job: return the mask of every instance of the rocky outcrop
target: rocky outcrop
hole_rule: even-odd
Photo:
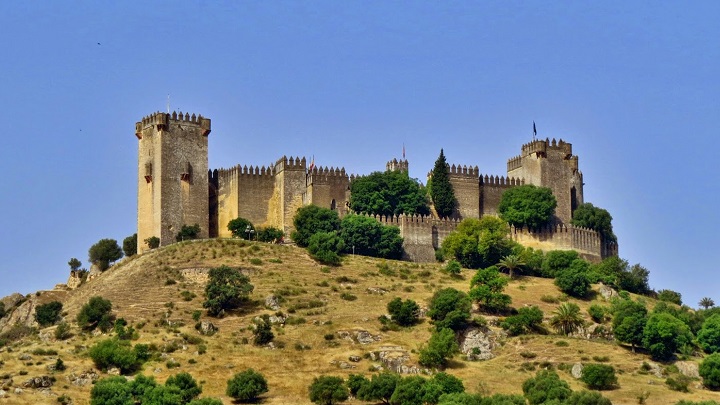
[[[581,327],[575,332],[570,335],[572,337],[582,339],[600,339],[604,340],[613,341],[614,337],[612,330],[612,328],[606,325],[597,324],[593,324],[586,327]]]
[[[376,351],[369,352],[370,359],[381,363],[383,369],[403,374],[418,374],[428,371],[426,370],[414,365],[409,365],[410,356],[407,350],[400,346],[382,346]]]
[[[382,339],[380,335],[371,335],[368,331],[359,329],[358,330],[346,331],[338,331],[337,334],[340,338],[353,341],[362,344],[369,344],[378,341]]]
[[[265,307],[274,311],[276,311],[280,309],[279,298],[272,294],[268,296],[267,296],[265,300]]]
[[[681,374],[691,378],[700,378],[699,371],[699,367],[697,363],[688,361],[676,361],[675,364]]]
[[[50,388],[53,384],[53,380],[48,376],[41,376],[37,377],[30,378],[30,379],[23,383],[23,388],[31,388],[35,389],[40,388]]]
[[[217,328],[214,324],[209,321],[205,320],[200,322],[199,327],[198,329],[201,334],[206,336],[210,336],[216,333],[218,329]]]
[[[571,369],[571,373],[572,377],[576,379],[580,379],[582,377],[583,365],[580,363],[575,363]]]
[[[100,270],[99,266],[95,264],[92,264],[90,268],[89,272],[87,276],[87,281],[90,281],[95,278],[102,274],[103,272],[104,271]]]
[[[72,373],[66,377],[69,382],[73,385],[78,386],[84,386],[89,384],[93,384],[99,379],[99,375],[93,370],[89,370],[76,374],[77,373]]]
[[[84,270],[71,270],[70,275],[66,283],[66,287],[71,290],[78,288],[84,281],[88,273]]]
[[[618,297],[618,292],[614,289],[601,283],[598,289],[598,292],[604,299],[608,300],[614,297]]]
[[[479,328],[470,328],[464,331],[460,338],[460,349],[461,353],[465,354],[468,360],[489,360],[496,356],[491,351],[499,346],[498,339],[504,337],[504,334],[499,334],[486,327],[481,327]]]

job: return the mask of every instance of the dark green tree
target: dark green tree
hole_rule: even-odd
[[[169,377],[164,384],[167,386],[173,386],[178,388],[180,392],[181,402],[183,404],[187,403],[198,397],[202,392],[202,387],[197,382],[189,373],[184,372]]]
[[[160,245],[160,240],[157,236],[153,236],[146,238],[144,241],[146,245],[147,245],[149,249],[155,249],[159,247]]]
[[[630,269],[619,274],[617,285],[620,289],[634,293],[646,295],[651,291],[648,280],[649,278],[649,270],[648,270],[639,264],[635,264],[630,267]]]
[[[401,326],[411,326],[418,322],[418,314],[420,310],[419,305],[414,301],[409,299],[405,301],[398,297],[396,297],[387,304],[387,309],[394,322]]]
[[[223,405],[223,403],[221,400],[214,398],[202,398],[198,399],[195,399],[188,403],[188,405]]]
[[[612,402],[608,399],[604,397],[599,393],[595,391],[582,390],[573,392],[564,403],[563,405],[612,405]]]
[[[678,305],[682,305],[682,297],[680,293],[672,290],[666,289],[658,291],[657,299],[661,301],[669,302]]]
[[[575,259],[570,265],[570,267],[564,270],[560,271],[555,280],[555,284],[560,288],[560,290],[569,295],[580,298],[587,296],[591,287],[588,275],[589,271],[589,263],[581,259]]]
[[[371,381],[361,374],[349,374],[348,379],[346,384],[349,390],[350,394],[354,396],[358,396],[359,391],[367,385]],[[363,398],[357,398],[362,399]]]
[[[438,404],[440,397],[445,394],[458,393],[462,393],[465,389],[461,379],[444,372],[440,372],[433,375],[433,377],[426,382],[424,388],[424,394],[423,398],[426,404]]]
[[[60,316],[63,308],[63,304],[58,301],[53,301],[48,303],[37,306],[35,310],[35,318],[38,323],[41,327],[44,327],[53,325],[60,320]]]
[[[134,405],[135,403],[130,384],[125,377],[119,376],[110,377],[101,379],[92,387],[91,394],[91,405]]]
[[[557,203],[555,197],[550,189],[545,187],[539,187],[532,185],[523,185],[508,189],[503,194],[497,209],[501,218],[512,225],[519,228],[524,227],[535,229],[540,228],[550,223],[553,217]]]
[[[337,403],[346,401],[349,396],[349,392],[341,377],[331,376],[321,376],[313,379],[313,381],[309,388],[309,397],[312,402],[321,405],[332,405]]]
[[[633,350],[637,346],[642,346],[643,337],[645,325],[647,322],[647,309],[643,304],[627,299],[618,299],[612,303],[611,311],[613,315],[612,327],[615,338],[621,342],[629,343]]]
[[[391,405],[424,405],[425,385],[427,380],[419,376],[410,376],[402,379],[398,384],[390,400]]]
[[[250,368],[242,372],[236,374],[227,383],[226,395],[231,397],[240,402],[245,402],[256,401],[261,394],[268,392],[268,387],[266,379],[261,373],[257,372],[251,368]]]
[[[136,370],[140,365],[138,361],[136,353],[127,341],[120,341],[116,339],[106,339],[99,342],[88,350],[88,354],[98,369],[105,370],[113,367],[117,367],[124,374],[130,373]]]
[[[293,241],[302,247],[308,247],[311,236],[319,232],[332,232],[340,230],[340,220],[336,211],[319,207],[315,205],[310,205],[299,208],[293,220],[294,230],[291,235]]]
[[[703,380],[704,386],[712,390],[720,390],[720,353],[715,353],[705,358],[700,365],[699,369],[699,373]]]
[[[567,302],[562,304],[553,312],[553,316],[550,321],[550,325],[559,333],[566,335],[576,332],[584,323],[580,313],[580,309],[576,304]]]
[[[197,239],[201,229],[198,223],[193,225],[183,225],[180,230],[176,236],[176,241],[179,242],[189,240]]]
[[[710,298],[709,297],[705,297],[700,300],[699,305],[700,306],[707,310],[707,309],[715,306],[715,305],[714,301]]]
[[[82,307],[77,316],[78,325],[85,330],[92,330],[99,326],[102,329],[109,330],[112,326],[112,304],[110,301],[98,296],[93,297]]]
[[[429,215],[429,210],[426,191],[418,181],[411,179],[406,171],[387,171],[385,172],[374,172],[369,175],[355,178],[350,185],[350,207],[354,212],[374,215],[395,216],[402,214],[411,215],[415,214],[422,215]]]
[[[267,227],[263,228],[258,228],[256,235],[258,241],[263,242],[267,242],[278,243],[282,240],[284,236],[284,232],[280,229],[275,227]]]
[[[676,352],[683,346],[691,343],[693,336],[688,326],[677,318],[667,313],[655,313],[649,317],[645,326],[643,333],[643,344],[646,349],[650,351],[652,358],[656,360],[663,361],[671,359]]]
[[[227,225],[227,229],[231,232],[232,236],[236,238],[249,239],[255,239],[255,229],[253,225],[250,221],[246,219],[241,217],[237,217],[237,218],[230,220]],[[253,232],[247,232],[251,230]]]
[[[494,265],[484,269],[478,270],[472,278],[470,285],[469,297],[480,305],[484,310],[492,312],[499,312],[507,309],[511,302],[511,297],[503,293],[504,289],[508,283],[508,279],[501,275]]]
[[[541,268],[541,273],[542,277],[551,278],[555,278],[561,272],[569,268],[570,268],[571,263],[580,258],[578,253],[573,250],[555,250],[547,252],[544,258]]]
[[[182,394],[179,388],[174,386],[156,385],[145,392],[139,402],[143,405],[167,405],[184,404],[182,401]]]
[[[341,259],[340,255],[345,247],[343,240],[337,232],[333,231],[331,232],[317,232],[310,237],[307,249],[311,257],[321,263],[336,266],[341,265]]]
[[[549,401],[557,400],[562,402],[570,396],[572,392],[567,382],[561,380],[557,373],[551,370],[539,370],[535,376],[525,381],[522,386],[523,392],[530,405],[536,405],[543,404]]]
[[[224,265],[220,267],[209,270],[209,278],[205,290],[206,301],[203,303],[203,307],[208,309],[208,314],[212,316],[221,316],[225,311],[239,307],[247,298],[254,288],[248,277],[243,274],[238,270]]]
[[[701,329],[697,334],[697,341],[700,346],[707,353],[715,353],[720,351],[720,314],[713,314],[704,321]]]
[[[501,327],[505,330],[512,336],[518,335],[531,332],[540,326],[543,320],[543,312],[536,306],[532,306],[530,307],[525,307],[518,309],[518,314],[507,317],[501,324]]]
[[[509,238],[509,229],[506,223],[498,218],[490,216],[485,216],[480,219],[465,219],[458,225],[457,229],[446,237],[442,244],[442,248],[446,256],[456,259],[464,268],[484,268],[495,265],[504,257],[510,255],[517,244]]]
[[[137,233],[127,237],[123,241],[123,252],[126,257],[134,256],[137,252]]]
[[[433,320],[437,330],[448,328],[456,331],[465,328],[470,317],[471,303],[470,299],[465,293],[453,288],[447,288],[436,291],[430,301],[427,315]]]
[[[390,372],[385,372],[373,375],[370,380],[366,380],[366,382],[357,392],[357,398],[363,401],[373,402],[376,401],[381,401],[385,403],[389,403],[391,397],[395,390],[397,385],[401,381],[401,377],[398,374]]]
[[[614,368],[612,366],[604,364],[588,364],[583,367],[581,379],[590,389],[599,390],[607,390],[613,388],[617,383],[617,379]]]
[[[111,265],[109,264],[123,257],[123,252],[115,239],[102,239],[90,247],[89,252],[89,261],[94,264],[102,271],[106,270]]]
[[[341,230],[340,235],[344,243],[346,253],[352,252],[361,255],[393,259],[399,259],[402,255],[402,239],[399,234],[399,228],[395,227],[384,226],[374,219],[366,216],[350,214],[344,217],[341,222]]]
[[[269,316],[267,314],[262,317],[255,324],[255,328],[253,332],[253,343],[259,346],[264,345],[270,342],[274,339],[274,333],[273,335],[271,324],[269,320]]]
[[[69,260],[68,264],[71,270],[72,271],[76,271],[80,269],[82,265],[81,261],[78,259],[73,257]]]
[[[612,217],[607,210],[594,206],[590,203],[585,203],[578,206],[572,214],[572,225],[591,229],[601,234],[604,241],[609,242],[616,242],[617,238],[613,232],[612,221]]]
[[[433,332],[426,347],[421,348],[419,354],[419,362],[422,366],[437,368],[443,368],[447,363],[448,358],[452,357],[459,350],[454,331],[448,328],[444,328]]]
[[[431,183],[429,192],[437,214],[442,218],[449,217],[453,215],[456,203],[453,187],[449,179],[449,168],[444,155],[443,149],[441,149],[440,154],[435,163],[432,173]]]

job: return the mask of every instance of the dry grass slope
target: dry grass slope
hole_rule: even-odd
[[[418,350],[430,336],[432,325],[425,321],[416,326],[398,331],[382,331],[378,317],[386,312],[385,305],[394,297],[411,298],[424,307],[437,288],[450,286],[467,292],[472,270],[463,270],[462,278],[453,278],[442,272],[440,265],[387,261],[349,255],[340,268],[326,268],[309,259],[303,250],[295,247],[252,243],[239,240],[209,240],[184,242],[125,260],[76,290],[65,294],[65,318],[73,323],[79,309],[90,297],[100,295],[112,301],[115,313],[139,329],[140,337],[135,343],[153,343],[161,347],[178,341],[179,348],[160,361],[147,362],[140,371],[161,381],[178,372],[187,371],[203,384],[203,396],[217,397],[229,404],[232,400],[225,396],[226,381],[235,373],[251,367],[266,375],[270,389],[262,402],[269,404],[308,404],[307,388],[314,377],[324,374],[346,376],[351,373],[369,374],[373,363],[365,354],[386,345],[401,346],[411,352],[411,363],[416,364]],[[456,357],[447,371],[463,379],[468,391],[489,393],[521,393],[521,383],[541,367],[554,367],[577,390],[583,386],[569,375],[569,367],[578,362],[587,363],[605,357],[618,371],[619,389],[602,393],[616,404],[633,404],[641,393],[649,392],[648,404],[670,404],[682,399],[716,399],[717,394],[702,389],[694,382],[689,395],[669,390],[662,379],[639,371],[647,356],[633,353],[613,343],[570,338],[550,334],[507,338],[490,361],[469,362]],[[77,405],[89,403],[90,386],[78,387],[68,383],[67,375],[94,369],[85,349],[104,337],[84,335],[74,328],[75,337],[65,341],[55,341],[50,327],[37,336],[0,349],[0,376],[11,376],[15,388],[28,378],[48,374],[46,367],[60,357],[68,367],[65,372],[55,372],[56,381],[50,394],[28,389],[17,396],[11,388],[0,403],[17,404],[55,404],[57,395],[68,395]],[[214,336],[202,337],[208,352],[199,355],[197,345],[183,341],[181,335],[200,336],[194,327],[193,312],[201,309],[207,270],[222,264],[241,268],[255,287],[252,306],[220,319],[208,318],[203,311],[202,320],[210,320],[220,329]],[[254,317],[277,312],[264,308],[264,299],[271,294],[282,296],[281,311],[301,323],[274,328],[276,349],[271,349],[244,343],[252,340],[250,326]],[[538,305],[549,318],[557,304],[543,302],[540,297],[561,295],[550,279],[522,277],[511,282],[506,290],[513,298],[513,306]],[[340,338],[337,331],[365,330],[382,339],[368,345]],[[593,303],[607,304],[599,296],[592,301],[576,301],[589,321],[586,310]],[[58,355],[32,355],[39,348],[58,351]],[[166,362],[171,359],[181,364],[178,368],[168,369]],[[342,361],[357,367],[343,370],[336,364]],[[348,362],[348,356],[360,356],[362,360],[356,363]],[[378,266],[384,263],[391,270],[381,273]],[[18,360],[25,353],[31,354],[31,360]],[[367,289],[388,291],[381,296]]]

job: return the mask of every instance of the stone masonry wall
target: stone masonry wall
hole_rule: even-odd
[[[238,217],[242,217],[251,221],[256,227],[277,226],[281,224],[271,223],[269,212],[269,202],[273,194],[275,185],[275,176],[271,167],[250,167],[238,165],[230,169],[221,169],[218,173],[218,234],[222,237],[230,237],[231,233],[227,228],[228,222]]]
[[[479,170],[477,166],[473,167],[462,166],[453,164],[449,166],[449,180],[452,186],[456,201],[456,207],[454,217],[459,218],[478,218],[480,215],[479,206],[480,208],[480,199]]]

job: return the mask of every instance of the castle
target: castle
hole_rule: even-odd
[[[231,237],[226,224],[236,217],[246,218],[257,226],[275,226],[289,233],[292,229],[292,220],[298,208],[311,204],[335,210],[342,216],[349,212],[350,183],[358,176],[346,173],[344,168],[309,167],[305,158],[283,156],[271,167],[236,166],[231,168],[210,170],[208,166],[208,137],[211,131],[211,120],[195,114],[157,112],[137,122],[135,133],[138,141],[138,253],[147,250],[144,239],[154,236],[159,237],[161,246],[171,244],[182,225],[200,224],[200,238]],[[503,191],[520,184],[531,184],[550,188],[558,201],[553,224],[544,230],[511,229],[511,237],[524,245],[542,249],[574,249],[587,259],[594,261],[617,254],[617,246],[605,242],[597,232],[572,226],[570,222],[574,209],[583,202],[583,177],[578,168],[578,157],[572,154],[572,145],[566,142],[546,139],[533,141],[522,146],[520,155],[507,161],[507,176],[483,176],[477,166],[449,165],[449,177],[457,200],[456,213],[449,219],[416,216],[376,217],[381,223],[400,227],[407,259],[418,261],[434,261],[434,251],[462,219],[496,214]],[[386,164],[386,170],[408,170],[408,161],[394,159]]]

